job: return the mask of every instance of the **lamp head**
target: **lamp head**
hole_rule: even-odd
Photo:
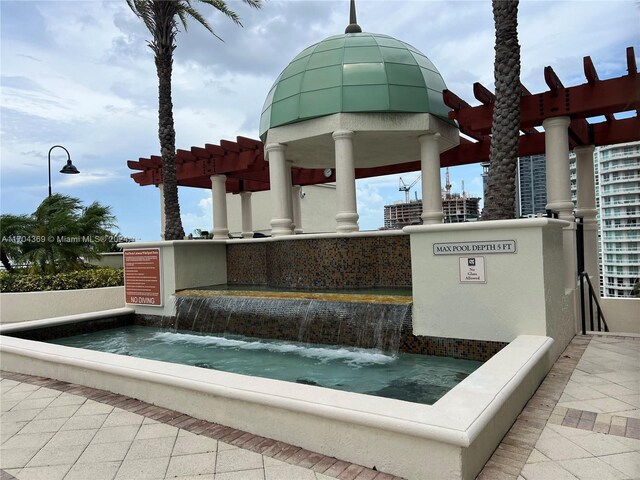
[[[60,173],[67,174],[78,174],[80,173],[78,169],[73,165],[71,159],[68,159],[66,164],[60,171]]]

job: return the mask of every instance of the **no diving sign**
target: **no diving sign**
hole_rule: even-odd
[[[125,296],[125,303],[130,304],[153,306],[162,306],[160,252],[159,248],[153,248],[149,249],[128,249],[124,251]]]
[[[459,257],[459,265],[460,283],[486,283],[485,258],[481,256],[479,257]]]

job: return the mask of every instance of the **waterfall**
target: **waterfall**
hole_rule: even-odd
[[[211,296],[176,296],[176,317],[172,325],[173,329],[215,334],[236,334],[248,336],[320,344],[346,345],[362,348],[373,348],[394,353],[398,351],[403,328],[411,326],[411,304],[339,301],[303,298],[271,298],[248,296],[215,295]]]

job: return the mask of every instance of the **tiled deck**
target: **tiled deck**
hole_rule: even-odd
[[[301,449],[297,447],[211,423],[115,394],[49,379],[3,372],[0,376],[1,423],[0,480],[11,479],[81,480],[124,479],[274,480],[388,480],[396,477]],[[640,479],[640,338],[603,336],[579,337],[575,338],[560,358],[485,467],[479,478],[493,480]]]
[[[577,336],[565,350],[501,443],[479,476],[480,480],[605,480],[640,479],[640,338],[613,336]]]

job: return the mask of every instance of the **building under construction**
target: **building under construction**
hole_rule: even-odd
[[[456,223],[472,221],[477,221],[479,214],[479,207],[480,197],[470,197],[464,190],[464,183],[462,194],[451,193],[451,187],[448,169],[446,170],[446,182],[445,187],[442,191],[442,205],[444,217],[444,223]],[[384,225],[383,229],[400,229],[406,226],[422,224],[421,213],[422,215],[422,200],[416,199],[412,201],[409,200],[409,189],[416,184],[417,179],[408,187],[400,178],[400,186],[399,190],[405,192],[405,202],[397,202],[393,204],[384,206]]]

